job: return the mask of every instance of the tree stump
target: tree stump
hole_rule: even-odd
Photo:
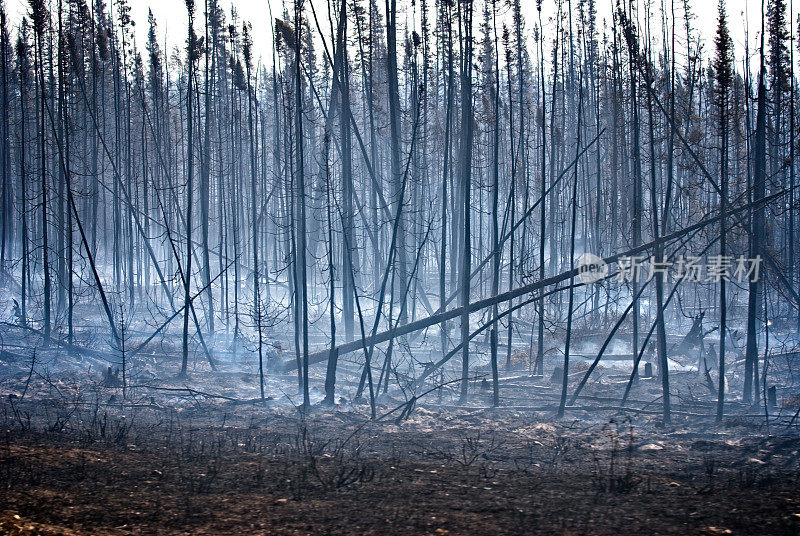
[[[563,381],[563,368],[561,367],[555,367],[553,371],[553,373],[550,380],[552,384],[561,384]]]
[[[767,392],[768,406],[771,408],[777,408],[777,399],[776,386],[772,386],[768,388]]]

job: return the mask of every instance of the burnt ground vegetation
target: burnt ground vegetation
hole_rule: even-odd
[[[16,375],[6,375],[1,410],[0,491],[0,533],[17,535],[136,534],[795,534],[800,533],[800,441],[793,409],[778,409],[770,416],[734,405],[721,425],[713,420],[713,402],[686,396],[675,408],[672,424],[664,426],[656,403],[618,407],[619,385],[597,382],[587,386],[587,404],[573,406],[562,420],[554,419],[558,386],[522,371],[505,371],[503,406],[489,408],[490,394],[476,378],[471,402],[458,405],[447,392],[421,398],[410,411],[392,411],[404,402],[387,395],[379,398],[378,419],[370,420],[369,404],[341,400],[335,407],[316,406],[302,414],[287,395],[297,385],[292,377],[272,379],[271,392],[280,394],[266,401],[236,394],[241,385],[257,385],[257,372],[243,370],[195,371],[188,382],[166,373],[179,364],[165,360],[161,380],[128,387],[124,399],[120,386],[84,358],[88,372],[64,374],[44,350],[32,373],[20,362]],[[659,391],[654,381],[642,377],[631,395],[643,399]],[[690,381],[675,373],[677,393],[690,390]]]

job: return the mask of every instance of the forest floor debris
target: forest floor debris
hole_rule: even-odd
[[[366,406],[315,408],[305,417],[290,405],[269,402],[242,405],[230,400],[195,396],[187,403],[172,406],[173,393],[156,390],[141,403],[101,402],[112,389],[105,389],[94,401],[66,401],[28,394],[25,399],[5,396],[2,403],[3,432],[0,463],[0,533],[21,535],[234,534],[718,534],[800,534],[800,439],[795,428],[777,427],[767,437],[759,425],[734,419],[717,426],[680,416],[667,428],[655,416],[595,411],[559,421],[544,411],[479,408],[447,409],[429,405],[418,408],[408,420],[371,422]]]
[[[221,359],[218,371],[211,371],[199,357],[187,378],[178,378],[179,355],[161,349],[139,355],[128,372],[126,393],[121,390],[122,377],[102,359],[52,346],[31,352],[9,351],[0,356],[0,534],[26,535],[229,534],[642,534],[800,534],[800,425],[793,388],[794,358],[773,362],[774,378],[785,378],[779,405],[768,412],[730,400],[724,422],[715,424],[713,396],[699,384],[696,372],[673,371],[673,422],[665,425],[660,414],[660,388],[655,378],[640,378],[624,408],[620,406],[626,362],[605,362],[564,419],[555,420],[559,386],[523,370],[502,370],[501,407],[491,408],[491,393],[476,376],[469,401],[457,400],[457,384],[431,392],[406,411],[380,418],[409,399],[396,385],[376,397],[378,421],[371,421],[368,401],[353,400],[360,368],[343,360],[335,407],[321,406],[323,378],[321,367],[311,367],[312,409],[300,414],[295,375],[269,373],[266,379],[267,400],[260,400],[258,370],[252,360]],[[7,347],[23,348],[29,343],[17,331],[6,339]],[[435,375],[420,391],[448,378]],[[572,390],[581,377],[569,378]]]

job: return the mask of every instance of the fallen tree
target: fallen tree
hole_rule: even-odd
[[[321,363],[326,361],[331,352],[336,352],[339,356],[361,349],[366,345],[374,345],[389,341],[392,337],[398,337],[428,328],[463,315],[463,305],[381,332],[369,337],[341,344],[332,349],[328,348],[309,354],[309,364]],[[579,274],[579,268],[574,269],[486,298],[467,304],[468,313],[472,313],[557,284]],[[622,258],[630,257],[649,250],[659,245],[671,242],[697,230],[720,221],[721,215],[703,218],[696,223],[625,251],[602,259],[608,265],[616,263]],[[759,200],[748,203],[727,212],[726,217],[743,212],[757,205],[771,202],[787,193],[788,189]],[[277,367],[284,372],[294,370],[297,365],[295,360],[290,360]]]

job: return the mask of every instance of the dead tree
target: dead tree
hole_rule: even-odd
[[[732,67],[732,42],[728,32],[724,0],[719,0],[718,8],[719,12],[718,25],[715,42],[716,46],[715,68],[716,82],[716,102],[718,109],[718,127],[720,142],[720,177],[721,191],[719,196],[720,200],[720,258],[723,263],[727,252],[726,221],[728,189],[728,119],[729,93],[733,78]],[[718,375],[719,373],[717,412],[716,418],[718,422],[722,421],[724,409],[725,381],[725,365],[727,326],[727,310],[726,275],[722,275],[719,279],[720,303],[720,342]]]
[[[194,154],[193,135],[194,130],[193,121],[193,110],[194,106],[193,87],[195,56],[198,44],[193,26],[194,18],[194,0],[186,0],[188,15],[187,66],[187,99],[186,103],[187,117],[187,150],[186,160],[187,164],[186,187],[186,216],[185,220],[186,236],[186,258],[184,274],[184,310],[181,369],[179,375],[184,378],[187,374],[189,345],[189,321],[190,311],[189,306],[191,298],[192,246],[192,229]]]

